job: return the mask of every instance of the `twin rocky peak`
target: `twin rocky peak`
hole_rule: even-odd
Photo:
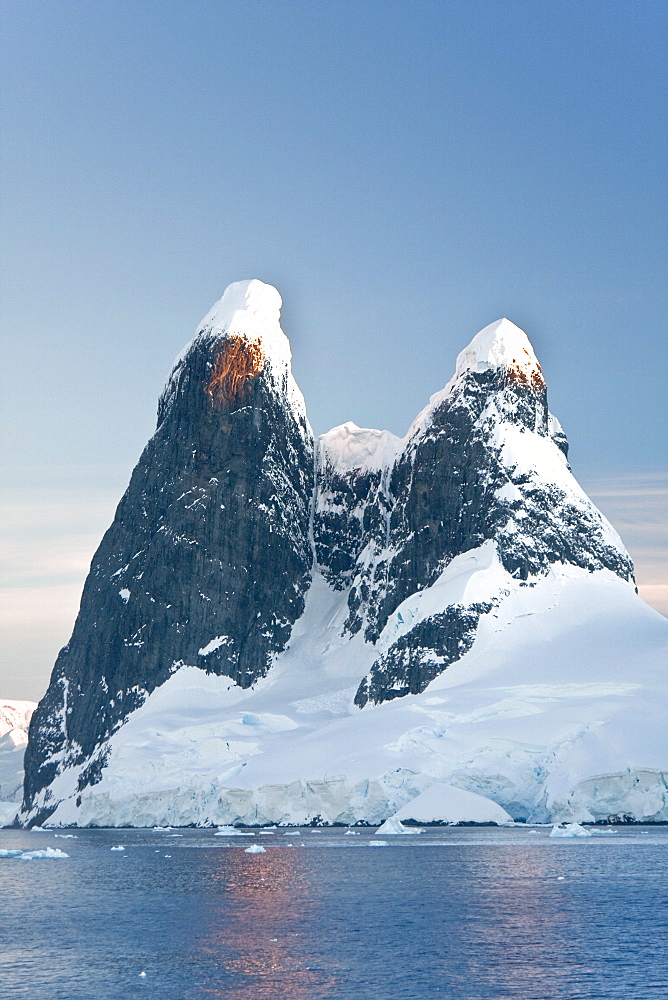
[[[505,318],[483,329],[459,356],[454,377],[417,417],[405,438],[345,423],[315,440],[307,420],[303,398],[292,376],[290,345],[280,326],[281,299],[275,288],[255,280],[231,284],[176,362],[159,402],[157,430],[145,449],[93,561],[72,638],[59,655],[48,690],[35,715],[26,762],[26,802],[51,783],[61,767],[87,762],[81,773],[81,788],[96,781],[104,761],[95,751],[147,696],[183,664],[225,676],[244,689],[266,675],[289,642],[316,576],[348,599],[343,635],[378,649],[371,669],[360,676],[355,701],[360,708],[421,691],[474,643],[478,621],[504,599],[502,584],[475,599],[434,608],[411,628],[396,610],[408,597],[431,587],[459,555],[482,551],[499,567],[498,581],[509,578],[529,586],[560,564],[595,570],[605,568],[632,581],[632,565],[618,538],[569,473],[566,437],[548,410],[545,381],[526,334]]]

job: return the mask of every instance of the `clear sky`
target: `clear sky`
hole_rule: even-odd
[[[58,649],[69,636],[86,567],[154,423],[156,399],[174,357],[229,282],[255,276],[276,285],[284,298],[283,325],[293,344],[294,367],[316,433],[347,419],[404,434],[412,418],[452,374],[457,353],[481,327],[505,314],[529,333],[548,381],[550,404],[569,436],[574,472],[621,531],[635,558],[643,596],[668,611],[666,271],[666,38],[668,3],[649,0],[522,0],[308,0],[187,0],[4,0],[1,7],[3,479],[5,657],[0,668],[0,697],[39,697]]]

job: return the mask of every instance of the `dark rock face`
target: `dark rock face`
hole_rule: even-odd
[[[491,603],[480,603],[468,606],[450,606],[442,613],[425,619],[397,640],[384,655],[380,656],[372,667],[368,677],[362,681],[355,697],[355,704],[362,708],[370,701],[377,703],[424,691],[430,682],[447,668],[449,664],[461,658],[473,645],[480,616],[493,608]]]
[[[481,373],[467,372],[408,442],[389,474],[332,476],[327,484],[328,504],[316,512],[316,554],[324,563],[323,572],[334,586],[350,587],[346,628],[352,635],[363,629],[366,641],[375,642],[395,610],[406,598],[433,584],[455,556],[476,548],[489,539],[495,540],[502,565],[514,579],[533,582],[548,572],[552,563],[565,562],[590,570],[606,568],[629,580],[634,572],[629,557],[605,540],[602,521],[594,507],[575,503],[565,492],[505,462],[497,431],[505,424],[547,439],[552,435],[543,378],[522,379],[502,368]],[[421,625],[380,657],[359,689],[355,703],[380,702],[423,690],[427,683],[470,647],[465,640],[480,617],[480,608],[449,608],[439,625],[430,624],[431,644],[424,645]],[[554,441],[565,454],[568,445],[560,427]],[[497,493],[511,484],[515,499],[501,499]]]
[[[302,613],[312,565],[309,525],[313,478],[313,447],[310,429],[277,386],[268,369],[272,362],[247,345],[199,335],[159,401],[158,429],[143,453],[112,523],[93,559],[71,641],[59,654],[47,693],[35,713],[26,760],[25,803],[54,779],[64,751],[69,765],[92,759],[79,781],[93,784],[104,762],[96,757],[97,747],[182,663],[226,676],[244,688],[267,673],[274,655],[285,647],[293,624]]]

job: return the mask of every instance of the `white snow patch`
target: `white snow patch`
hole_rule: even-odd
[[[130,589],[124,588],[119,591],[119,596],[125,605],[127,603],[131,595]]]
[[[350,421],[335,427],[318,438],[322,457],[338,472],[344,474],[352,470],[371,471],[387,468],[395,461],[401,442],[400,438],[388,431],[357,427],[355,423]]]
[[[208,656],[211,653],[222,646],[227,644],[231,641],[227,635],[217,636],[210,640],[210,642],[198,650],[198,655],[204,657]]]

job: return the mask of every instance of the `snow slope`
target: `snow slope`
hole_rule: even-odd
[[[23,761],[25,749],[28,739],[28,729],[31,717],[36,707],[36,703],[31,701],[0,701],[0,825],[11,823],[15,817],[20,804],[23,780]]]
[[[76,773],[64,773],[51,788],[63,801],[49,821],[54,824],[155,825],[247,823],[380,822],[403,808],[400,817],[410,814],[409,803],[439,782],[490,800],[486,813],[473,800],[445,798],[441,814],[409,816],[418,820],[475,821],[494,815],[493,802],[517,820],[547,822],[600,820],[619,815],[647,821],[668,819],[665,664],[668,658],[668,630],[664,619],[638,599],[630,587],[607,570],[592,575],[578,568],[559,567],[530,590],[507,578],[508,599],[483,618],[472,649],[420,693],[361,710],[352,703],[359,676],[374,654],[359,635],[351,641],[340,634],[346,611],[345,600],[321,579],[315,580],[291,644],[267,677],[245,692],[225,679],[185,666],[164,683],[109,741],[110,756],[100,782],[82,792],[78,807],[74,797]],[[482,560],[479,568],[462,574],[448,585],[470,588],[491,571]]]

